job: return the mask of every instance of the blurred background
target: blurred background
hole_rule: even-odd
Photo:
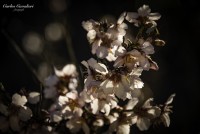
[[[142,78],[148,85],[151,89],[157,103],[163,103],[171,93],[177,93],[173,103],[174,107],[174,111],[171,117],[171,124],[168,129],[162,126],[156,127],[152,127],[147,131],[141,132],[135,127],[131,128],[134,134],[169,134],[173,133],[182,134],[200,134],[200,96],[199,73],[200,65],[199,55],[200,17],[200,11],[198,8],[197,0],[98,0],[94,1],[86,0],[31,0],[27,1],[11,0],[1,0],[1,5],[2,9],[1,18],[0,69],[0,81],[11,94],[20,89],[25,88],[31,90],[38,90],[42,81],[50,74],[52,74],[53,66],[61,69],[66,63],[75,63],[79,65],[82,60],[88,60],[91,56],[90,49],[86,37],[86,31],[81,27],[81,22],[90,19],[99,20],[106,17],[116,20],[123,11],[128,11],[135,12],[138,8],[144,4],[150,5],[152,12],[159,12],[162,16],[158,23],[157,21],[161,39],[166,41],[165,47],[156,47],[156,52],[152,57],[158,64],[160,68],[158,71],[152,71],[144,72]],[[29,4],[35,6],[32,8],[26,8],[22,11],[15,11],[11,8],[4,8],[3,4],[14,5],[18,4],[25,5]]]

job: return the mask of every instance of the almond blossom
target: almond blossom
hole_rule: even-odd
[[[130,23],[134,23],[134,25],[138,27],[138,26],[143,25],[147,26],[148,28],[146,32],[146,33],[150,33],[151,32],[156,28],[157,24],[155,21],[160,19],[161,17],[162,16],[158,13],[151,13],[151,10],[148,5],[143,5],[143,6],[139,8],[137,13],[135,12],[127,12],[126,20],[130,22]]]
[[[45,85],[44,94],[45,98],[51,99],[55,99],[56,96],[62,94],[66,94],[68,91],[75,90],[78,84],[77,78],[78,72],[77,74],[76,68],[73,64],[69,64],[65,66],[64,66],[62,70],[57,70],[55,67],[55,75],[52,75],[48,77],[45,81]]]
[[[127,29],[127,25],[124,23],[123,23],[125,15],[125,13],[123,13],[118,20],[116,24],[111,24],[107,22],[97,22],[93,20],[85,21],[82,22],[82,25],[85,30],[88,31],[87,36],[88,41],[92,44],[92,54],[96,54],[98,58],[104,59],[105,58],[110,61],[112,61],[116,59],[115,51],[116,51],[120,48],[116,48],[121,45],[123,41],[123,37],[126,33],[125,29]],[[115,50],[114,51],[114,52],[111,51]]]
[[[144,69],[146,72],[150,69],[158,70],[158,65],[150,57],[156,52],[153,45],[162,46],[166,43],[158,38],[158,31],[156,21],[162,16],[158,13],[152,13],[148,5],[144,5],[139,8],[137,13],[133,12],[123,12],[115,23],[108,23],[107,20],[100,22],[91,19],[82,23],[83,28],[87,31],[87,39],[91,46],[91,51],[95,58],[92,57],[85,61],[81,62],[84,67],[83,74],[84,77],[83,86],[78,86],[79,75],[75,64],[67,64],[62,69],[54,68],[54,73],[46,79],[41,87],[40,92],[23,90],[14,94],[10,98],[4,90],[0,90],[0,131],[7,133],[25,133],[29,134],[33,133],[56,134],[66,132],[91,134],[89,133],[120,134],[129,134],[131,131],[131,126],[136,125],[140,131],[148,130],[151,125],[157,125],[162,123],[168,128],[170,124],[170,115],[172,112],[172,104],[175,94],[171,95],[164,104],[157,105],[153,103],[154,97],[148,98],[141,93],[145,91],[143,80],[140,78]],[[138,30],[137,35],[126,36],[128,27],[127,21],[134,24],[137,28],[133,30]]]

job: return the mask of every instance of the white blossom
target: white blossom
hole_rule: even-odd
[[[17,106],[23,106],[27,103],[27,99],[26,96],[22,95],[20,95],[17,93],[15,93],[12,97],[12,103],[16,105]]]
[[[30,92],[28,98],[28,102],[32,104],[37,104],[40,100],[40,93],[36,92]]]
[[[68,65],[64,66],[62,70],[57,70],[56,68],[54,69],[55,71],[56,76],[60,77],[71,76],[76,76],[77,74],[76,68],[75,65],[71,64],[66,64]]]
[[[161,109],[160,108],[156,106],[152,106],[151,102],[153,101],[153,98],[148,98],[150,99],[146,100],[142,107],[139,109],[140,110],[136,112],[134,116],[134,120],[136,121],[137,128],[138,127],[141,131],[148,130],[151,124],[151,120],[156,118],[160,116],[161,112]]]
[[[116,56],[115,53],[116,49],[113,47],[119,46],[121,45],[123,41],[123,37],[126,33],[125,29],[127,29],[127,25],[124,23],[123,22],[125,16],[125,12],[124,14],[122,14],[118,20],[117,24],[110,24],[106,22],[97,22],[93,20],[85,21],[87,22],[82,22],[82,25],[87,32],[88,30],[87,37],[88,41],[92,44],[92,54],[96,54],[98,58],[104,59],[105,58],[110,61],[114,61],[116,59],[115,56]]]
[[[137,67],[140,67],[144,69],[145,70],[149,70],[150,66],[150,64],[148,60],[145,56],[146,55],[141,54],[138,50],[134,49],[130,51],[126,53],[125,53],[121,56],[119,56],[116,60],[114,64],[114,67],[118,67],[123,66],[123,65],[127,67],[131,70]]]
[[[151,10],[148,5],[144,5],[138,9],[138,13],[132,12],[128,12],[126,18],[129,22],[139,23],[137,19],[140,17],[146,17],[150,20],[154,21],[155,20],[159,20],[161,16],[159,13],[151,13]]]
[[[172,106],[169,105],[172,103],[173,99],[175,96],[175,94],[174,94],[170,95],[170,96],[165,103],[163,111],[161,114],[160,118],[162,122],[163,122],[166,127],[169,127],[170,123],[170,119],[169,114],[172,113],[172,109],[171,111]]]

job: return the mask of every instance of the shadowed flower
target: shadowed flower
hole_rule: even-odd
[[[147,29],[146,33],[150,33],[151,32],[155,29],[157,25],[155,21],[160,19],[161,15],[158,13],[151,13],[151,10],[148,5],[143,5],[143,6],[139,8],[137,13],[135,12],[127,12],[126,20],[130,22],[130,23],[134,23],[134,25],[138,27],[139,26],[143,25],[147,26],[148,29]]]

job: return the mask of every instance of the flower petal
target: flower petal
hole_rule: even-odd
[[[128,124],[122,124],[118,126],[117,130],[117,134],[129,134],[130,132],[130,125]]]
[[[128,22],[133,23],[131,22],[136,22],[136,20],[139,16],[138,13],[134,12],[127,12],[126,19]]]
[[[27,100],[26,96],[23,96],[22,94],[22,96],[17,93],[15,93],[12,97],[12,103],[18,106],[24,106],[26,104]]]
[[[150,20],[159,20],[161,17],[162,16],[158,13],[150,13],[148,17],[149,17]]]
[[[100,86],[102,90],[103,88],[104,93],[107,94],[112,94],[114,89],[114,86],[112,81],[107,79],[101,83]]]
[[[168,105],[172,103],[173,99],[174,98],[176,94],[172,94],[165,103],[165,105]]]
[[[137,126],[141,131],[148,130],[148,128],[149,128],[151,124],[150,123],[150,119],[146,118],[144,118],[140,117],[140,119],[139,117],[136,124]]]
[[[87,34],[87,38],[90,43],[92,43],[96,37],[96,31],[94,30],[90,30]]]
[[[164,113],[161,117],[162,122],[163,122],[166,127],[169,127],[170,123],[170,118],[168,113]]]
[[[18,114],[20,120],[25,121],[29,120],[31,118],[32,114],[32,112],[30,108],[26,107],[21,107]]]
[[[130,100],[129,101],[125,107],[126,110],[132,110],[137,104],[139,100],[137,99],[139,98],[134,98]]]
[[[95,99],[90,103],[92,111],[93,114],[97,114],[97,113],[99,110],[99,100],[97,99]]]
[[[34,104],[38,103],[40,99],[40,93],[36,92],[30,92],[29,94],[28,101],[29,103]]]

